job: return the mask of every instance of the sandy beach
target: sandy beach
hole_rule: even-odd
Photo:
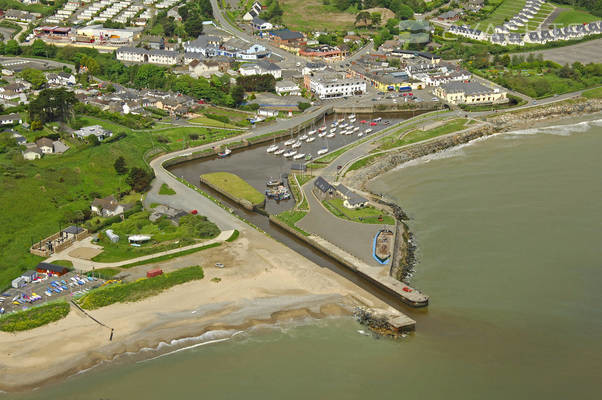
[[[360,305],[391,312],[395,311],[377,298],[326,268],[321,267],[267,236],[247,227],[235,242],[169,261],[128,270],[133,278],[143,275],[145,270],[159,266],[166,271],[190,265],[202,265],[205,271],[205,279],[177,286],[159,295],[134,303],[117,304],[91,311],[90,315],[114,329],[113,341],[109,341],[110,329],[100,326],[74,307],[65,319],[30,331],[0,334],[0,390],[8,391],[28,390],[92,367],[105,360],[110,360],[126,352],[136,352],[143,348],[156,348],[160,343],[182,338],[198,336],[207,331],[225,329],[241,330],[254,325],[308,317],[319,318],[326,316],[349,314],[353,306]],[[214,266],[217,261],[223,263],[226,267],[220,270]],[[213,282],[212,278],[220,278],[221,282]]]

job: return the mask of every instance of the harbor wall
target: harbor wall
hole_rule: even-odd
[[[404,285],[400,282],[386,276],[380,276],[372,275],[367,273],[352,262],[355,257],[352,256],[340,249],[334,250],[335,246],[331,244],[328,246],[320,241],[313,235],[307,236],[282,221],[276,216],[270,214],[269,221],[275,224],[304,242],[335,260],[364,279],[385,292],[392,295],[402,302],[413,307],[422,307],[428,305],[428,303],[423,305],[416,305],[404,295],[401,289]]]

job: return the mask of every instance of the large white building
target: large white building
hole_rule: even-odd
[[[322,76],[311,76],[309,79],[309,90],[314,93],[321,99],[344,97],[359,95],[366,93],[366,82],[359,78],[346,78]]]
[[[182,60],[182,56],[179,52],[163,50],[147,50],[142,48],[128,47],[121,47],[116,52],[117,60],[140,63],[149,63],[163,65],[173,65],[177,64]]]
[[[451,104],[485,104],[504,103],[508,102],[507,91],[499,88],[490,88],[477,82],[451,82],[442,84],[434,89],[433,93],[437,96]]]

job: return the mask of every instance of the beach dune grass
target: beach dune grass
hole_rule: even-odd
[[[65,302],[55,302],[46,304],[23,311],[16,312],[5,316],[0,317],[0,331],[9,332],[24,331],[45,325],[49,323],[57,321],[67,316],[70,310],[70,305]]]
[[[190,281],[203,279],[204,275],[203,269],[199,266],[191,266],[151,278],[145,278],[129,283],[116,284],[97,289],[90,292],[78,300],[80,306],[85,309],[92,310],[116,303],[135,302],[151,296],[156,295],[174,286],[185,283]]]
[[[200,175],[204,180],[220,190],[233,197],[242,200],[246,200],[254,206],[262,204],[266,197],[256,189],[241,178],[234,174],[226,172],[216,172]]]

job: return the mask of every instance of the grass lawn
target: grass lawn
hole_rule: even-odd
[[[160,188],[159,193],[161,195],[174,195],[177,193],[172,189],[167,185],[168,184],[163,183]]]
[[[369,164],[374,160],[384,155],[380,154],[376,154],[361,159],[355,162],[348,168],[346,172],[347,172],[359,169]]]
[[[88,272],[87,275],[91,275],[102,278],[103,279],[110,279],[121,272],[121,269],[117,268],[112,268],[109,267],[105,268],[98,268]]]
[[[569,10],[563,11],[557,15],[553,22],[555,25],[565,26],[573,24],[577,24],[588,23],[597,21],[601,19],[601,17],[597,17],[589,12],[584,10],[571,9]],[[565,4],[556,6],[563,8],[570,8],[570,6]]]
[[[489,28],[493,29],[493,27],[504,24],[506,18],[511,18],[515,15],[525,6],[526,0],[504,0],[502,4],[498,7],[486,18],[474,24],[474,26],[482,30],[489,30]]]
[[[305,232],[300,228],[296,226],[296,223],[302,219],[308,212],[302,211],[298,211],[290,210],[280,213],[276,217],[280,220],[299,232],[305,236],[309,236],[309,233]]]
[[[389,137],[389,141],[383,143],[375,150],[377,151],[386,150],[425,140],[464,129],[467,125],[468,120],[463,118],[458,118],[445,123],[444,124],[432,129],[423,131],[416,129],[409,132],[400,137]]]
[[[332,31],[353,30],[356,15],[349,12],[340,11],[332,5],[324,5],[321,0],[281,0],[280,4],[284,12],[283,17],[283,24],[292,30],[307,31]]]
[[[191,254],[216,247],[218,247],[222,244],[218,242],[199,247],[185,250],[170,254],[164,255],[141,261],[130,263],[122,266],[119,268],[131,268],[137,266],[144,265],[161,262]]]
[[[99,308],[116,303],[135,302],[151,296],[156,295],[174,286],[195,280],[199,280],[204,278],[204,270],[199,266],[191,266],[151,278],[144,278],[131,283],[117,284],[94,290],[90,292],[78,300],[79,304],[82,308],[90,310]]]
[[[221,128],[237,128],[237,126],[219,121],[206,117],[202,116],[204,117],[199,117],[193,118],[189,120],[188,121],[192,123],[196,123],[209,126]]]
[[[124,126],[86,116],[80,118],[90,124],[98,123],[126,133],[126,138],[110,143],[103,143],[98,146],[90,146],[66,136],[66,141],[73,147],[63,155],[50,155],[32,162],[23,160],[17,147],[0,154],[0,225],[4,227],[0,232],[0,288],[8,287],[11,281],[22,272],[34,266],[43,259],[30,254],[28,250],[31,243],[57,232],[60,226],[64,228],[75,211],[88,210],[94,197],[101,197],[127,190],[128,186],[125,182],[126,175],[117,175],[113,167],[114,162],[120,155],[124,157],[128,167],[148,168],[143,160],[145,154],[154,147],[170,150],[180,149],[188,145],[199,145],[239,134],[215,129],[170,127],[145,131],[133,131]],[[189,140],[189,133],[199,134],[199,140]],[[160,143],[159,137],[166,139],[167,143]]]
[[[334,215],[340,218],[349,220],[355,222],[374,224],[385,224],[394,225],[395,221],[393,217],[387,215],[382,211],[371,206],[355,209],[349,209],[343,206],[343,199],[338,198],[334,198],[321,203]],[[379,221],[379,216],[383,217],[383,221]]]
[[[73,268],[73,264],[72,261],[68,260],[56,260],[51,262],[53,264],[66,267],[69,268]]]
[[[70,305],[65,302],[56,302],[42,305],[38,307],[34,307],[24,311],[15,312],[4,316],[0,316],[0,331],[9,332],[22,331],[32,329],[61,319],[67,316],[70,310]]]
[[[599,99],[602,98],[602,87],[596,87],[598,88],[591,89],[583,92],[582,95],[584,97],[591,99],[591,98],[595,98]]]
[[[234,174],[223,172],[217,172],[201,175],[201,177],[221,190],[239,199],[243,199],[248,201],[253,205],[258,205],[263,203],[266,197],[256,189],[241,178]]]
[[[114,262],[126,260],[194,244],[199,239],[210,239],[216,237],[220,231],[218,227],[201,215],[187,215],[180,218],[178,227],[165,218],[152,223],[149,219],[150,212],[142,211],[130,216],[123,221],[113,224],[107,228],[112,230],[121,238],[117,243],[113,243],[103,234],[99,234],[99,244],[103,246],[103,251],[92,259],[98,262]],[[128,235],[141,234],[151,236],[151,240],[139,247],[131,246],[128,242]]]

